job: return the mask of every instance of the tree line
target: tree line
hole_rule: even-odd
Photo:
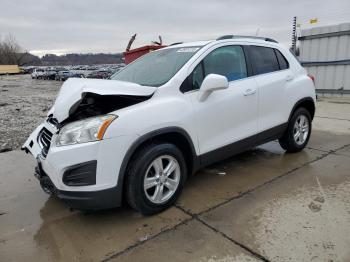
[[[120,63],[124,62],[122,53],[110,54],[98,53],[100,54],[68,54],[59,56],[52,54],[48,54],[40,58],[29,53],[21,48],[16,39],[12,34],[8,34],[8,35],[2,38],[0,35],[0,65],[17,65],[22,66],[33,65],[37,66],[60,65],[79,65],[102,64],[111,64]]]
[[[25,53],[22,49],[20,45],[18,43],[16,39],[12,34],[8,34],[8,35],[4,37],[5,38],[0,37],[0,64],[5,65],[20,65],[21,60]]]

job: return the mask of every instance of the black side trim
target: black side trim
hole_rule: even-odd
[[[285,123],[267,130],[239,141],[233,143],[212,151],[206,153],[200,156],[200,161],[201,167],[203,167],[225,159],[249,149],[267,142],[280,138],[286,130],[288,123]]]
[[[257,143],[258,146],[267,142],[274,141],[272,140],[278,139],[283,135],[288,126],[288,123],[284,123],[282,124],[277,126],[269,129],[258,134]]]
[[[62,179],[63,183],[69,186],[80,186],[95,185],[96,183],[96,176],[97,160],[92,160],[94,161],[90,161],[71,166],[67,168],[66,169],[63,174],[63,178]]]

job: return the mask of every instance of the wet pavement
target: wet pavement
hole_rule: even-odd
[[[127,207],[100,212],[86,213],[71,211],[56,199],[50,198],[43,192],[32,174],[35,163],[31,156],[19,151],[0,153],[0,261],[163,261],[350,261],[350,104],[345,99],[329,100],[324,99],[319,103],[321,109],[316,113],[314,128],[308,147],[304,151],[294,154],[286,154],[276,142],[271,142],[211,166],[200,171],[189,179],[181,196],[174,207],[160,214],[145,218]]]

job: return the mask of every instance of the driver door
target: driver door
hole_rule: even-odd
[[[242,47],[237,45],[218,47],[207,55],[196,67],[190,76],[192,82],[193,88],[198,90],[206,75],[213,73],[226,76],[229,82],[229,86],[227,89],[214,91],[203,101],[199,101],[198,96],[199,92],[193,91],[185,93],[191,99],[194,109],[194,124],[196,128],[200,153],[204,162],[210,163],[237,153],[244,147],[256,143],[256,137],[258,121],[258,91],[256,81],[252,78],[248,78],[248,74],[244,52]]]

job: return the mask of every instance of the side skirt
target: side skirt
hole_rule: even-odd
[[[239,141],[233,143],[212,151],[206,153],[199,156],[200,160],[200,168],[214,163],[228,158],[234,155],[238,154],[256,146],[263,144],[267,142],[272,141],[281,137],[285,131],[289,123],[285,123],[280,125],[264,131],[258,134],[249,137]]]

